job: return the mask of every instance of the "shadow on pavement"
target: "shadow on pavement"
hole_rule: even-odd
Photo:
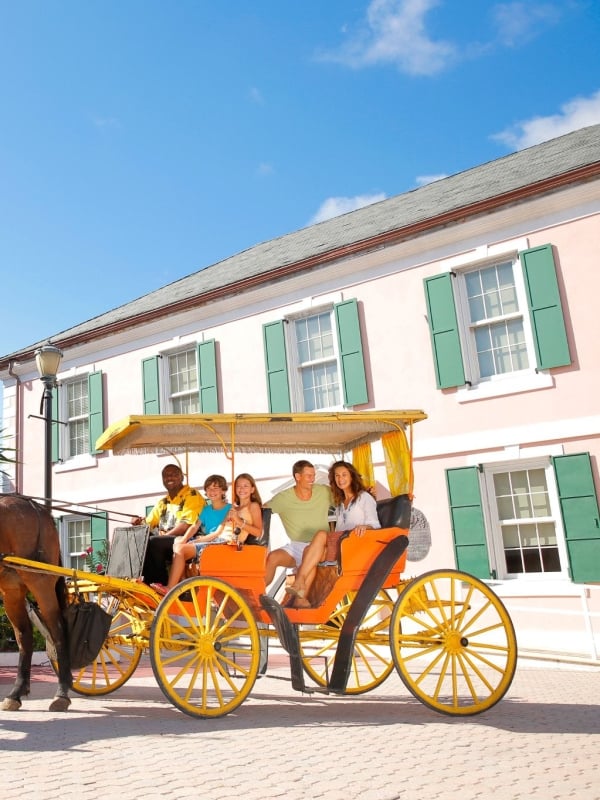
[[[305,695],[294,693],[287,682],[268,675],[258,681],[249,697],[235,713],[216,719],[200,719],[183,714],[168,702],[157,685],[146,678],[142,686],[133,679],[113,694],[90,698],[73,693],[71,710],[64,715],[47,711],[49,700],[53,695],[55,679],[52,670],[37,669],[33,677],[32,693],[19,712],[0,712],[0,731],[18,733],[19,739],[2,741],[2,751],[86,751],[86,743],[144,736],[166,737],[195,734],[218,734],[230,731],[266,729],[355,728],[391,726],[469,726],[476,738],[476,728],[494,729],[519,733],[572,734],[600,733],[600,718],[597,705],[590,703],[551,702],[541,703],[510,694],[489,711],[470,717],[449,716],[433,711],[409,694],[399,680],[390,680],[373,692],[363,695],[340,697],[317,694]],[[0,674],[0,684],[10,685],[13,676],[3,669]]]

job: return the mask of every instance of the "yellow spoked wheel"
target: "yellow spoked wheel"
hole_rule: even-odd
[[[489,709],[503,697],[511,684],[516,667],[517,647],[513,625],[504,605],[486,584],[470,575],[454,570],[431,571],[411,581],[401,593],[395,605],[390,626],[390,641],[394,663],[403,682],[415,697],[434,710],[452,715],[473,715]]]
[[[381,590],[368,610],[356,636],[349,677],[346,689],[346,694],[358,694],[366,692],[378,686],[388,677],[394,666],[390,653],[389,640],[389,628],[394,602],[387,590]],[[300,647],[304,670],[318,685],[326,686],[333,667],[340,631],[357,592],[348,592],[340,602],[327,623],[309,627],[304,625],[299,631]]]
[[[155,678],[166,697],[184,713],[197,717],[219,717],[233,711],[246,699],[254,684],[258,672],[260,651],[258,628],[248,604],[235,589],[223,581],[207,577],[195,577],[183,581],[168,593],[158,607],[150,634],[150,656]]]
[[[81,669],[73,671],[73,690],[82,695],[104,695],[113,692],[125,683],[135,671],[139,663],[143,648],[135,639],[133,633],[132,620],[126,612],[118,610],[113,617],[113,621],[107,637],[95,661]]]
[[[81,581],[77,587],[77,592],[81,600],[100,604],[113,618],[107,637],[96,659],[90,664],[82,668],[73,670],[73,690],[81,695],[96,696],[109,694],[125,684],[137,668],[143,649],[143,644],[138,637],[143,625],[135,612],[130,611],[128,604],[118,597],[101,589],[92,581],[88,583]],[[74,587],[69,586],[69,594],[74,595]],[[51,659],[55,670],[58,668],[53,659]]]

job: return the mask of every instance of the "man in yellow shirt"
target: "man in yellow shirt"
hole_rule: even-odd
[[[143,581],[148,584],[155,583],[167,584],[168,580],[167,564],[172,558],[174,538],[184,534],[197,519],[205,504],[204,500],[198,491],[184,484],[184,474],[177,464],[168,464],[162,471],[162,479],[167,495],[160,499],[145,518],[136,517],[131,520],[133,525],[147,524],[155,534],[150,536],[143,565]]]

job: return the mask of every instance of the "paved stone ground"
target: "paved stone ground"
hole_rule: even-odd
[[[31,695],[19,712],[0,712],[1,800],[61,800],[65,798],[137,800],[204,798],[212,800],[423,800],[473,800],[477,798],[544,800],[600,800],[600,668],[562,667],[520,661],[512,687],[502,702],[488,712],[465,720],[432,712],[409,694],[395,673],[377,690],[355,697],[302,696],[292,692],[282,660],[257,682],[248,700],[234,714],[215,720],[199,720],[180,713],[166,701],[149,670],[140,666],[128,684],[108,697],[92,699],[75,695],[68,714],[46,712],[55,685],[50,668],[36,667]],[[0,694],[12,682],[14,669],[0,666]]]

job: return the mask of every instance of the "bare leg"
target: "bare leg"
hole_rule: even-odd
[[[168,579],[167,589],[171,589],[181,581],[185,571],[185,561],[194,557],[196,553],[196,549],[194,544],[188,543],[183,544],[175,543],[173,550],[173,559]]]
[[[318,563],[323,560],[326,551],[327,537],[326,531],[318,531],[309,545],[304,551],[301,564],[296,576],[292,593],[296,598],[294,605],[296,607],[310,607],[310,602],[306,600],[306,596],[315,577]]]
[[[293,557],[288,552],[281,548],[272,551],[268,554],[266,564],[265,583],[268,587],[275,577],[275,573],[278,567],[295,567],[296,563]]]

